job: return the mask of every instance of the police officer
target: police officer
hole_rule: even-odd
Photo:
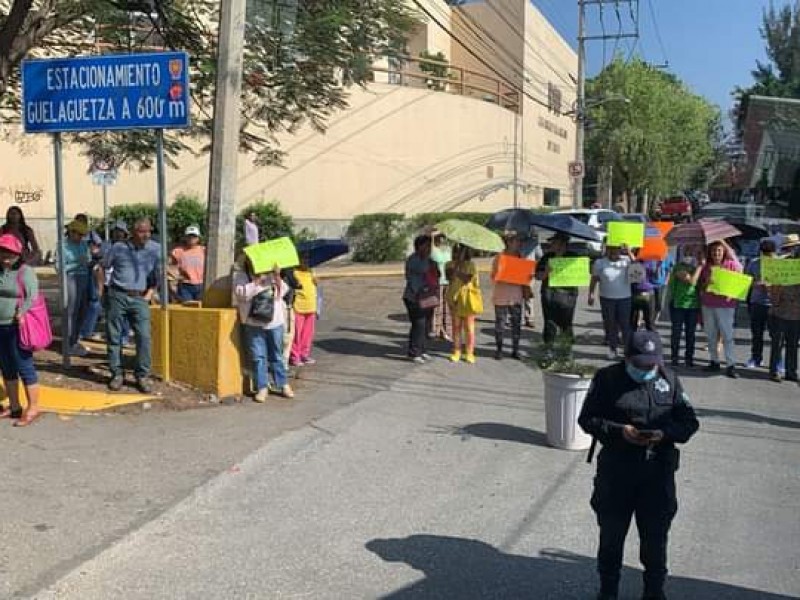
[[[615,600],[617,596],[625,542],[631,519],[635,515],[640,538],[640,558],[644,568],[644,600],[663,600],[667,566],[667,537],[672,520],[678,509],[674,476],[679,464],[679,453],[674,444],[687,442],[699,427],[698,420],[676,375],[663,366],[662,344],[657,332],[637,331],[631,335],[626,346],[625,361],[602,369],[596,374],[579,418],[580,426],[602,444],[591,503],[597,516],[600,532],[598,567],[601,584],[598,600]]]

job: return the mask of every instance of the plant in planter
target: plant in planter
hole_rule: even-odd
[[[543,372],[547,442],[553,447],[569,450],[586,450],[591,444],[591,437],[578,426],[578,418],[590,386],[596,367],[575,361],[573,350],[574,339],[566,334],[560,334],[553,346],[543,346],[533,361]]]

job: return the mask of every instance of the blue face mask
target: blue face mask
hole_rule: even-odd
[[[635,382],[640,384],[654,380],[658,374],[658,367],[648,370],[642,370],[635,367],[630,363],[626,361],[626,371],[629,377]]]

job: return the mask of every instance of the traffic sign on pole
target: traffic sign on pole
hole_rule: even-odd
[[[190,120],[190,105],[188,63],[188,55],[183,52],[165,52],[161,53],[129,54],[67,58],[24,60],[22,65],[23,117],[24,128],[27,133],[53,133],[57,132],[176,128],[188,127]]]
[[[578,178],[584,176],[584,163],[576,161],[569,162],[569,173],[571,177]]]

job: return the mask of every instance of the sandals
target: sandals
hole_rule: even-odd
[[[37,412],[32,415],[26,411],[13,425],[15,427],[25,427],[29,426],[33,424],[44,415],[42,412]]]
[[[23,410],[21,407],[17,409],[6,408],[0,411],[0,419],[10,419],[15,420],[20,419],[23,415]]]

